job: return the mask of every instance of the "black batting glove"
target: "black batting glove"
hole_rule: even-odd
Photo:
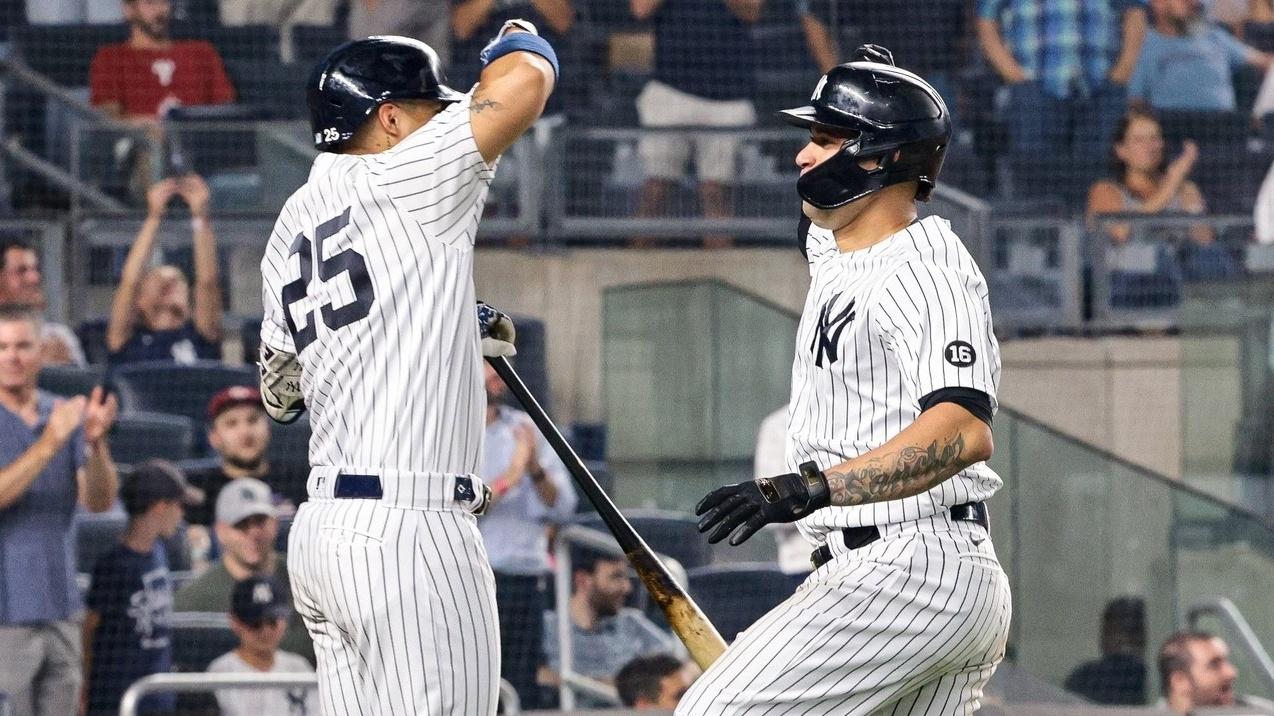
[[[698,524],[698,531],[708,534],[708,542],[715,544],[729,535],[729,542],[733,547],[743,543],[766,524],[795,522],[816,510],[830,505],[830,492],[825,476],[812,461],[800,465],[800,474],[787,474],[721,487],[708,494],[696,506],[695,514],[702,517]]]

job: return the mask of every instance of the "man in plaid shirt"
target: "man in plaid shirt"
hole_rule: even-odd
[[[1105,156],[1098,148],[1108,145],[1115,125],[1126,104],[1126,88],[1140,50],[1147,22],[1144,0],[978,0],[978,37],[985,57],[1010,90],[1004,117],[1015,154],[1044,152],[1056,157],[1095,154]]]

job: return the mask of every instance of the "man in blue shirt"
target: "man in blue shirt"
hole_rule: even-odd
[[[716,129],[746,127],[755,124],[754,92],[756,48],[751,37],[752,27],[760,17],[764,0],[630,0],[631,13],[639,20],[653,20],[655,44],[654,73],[636,100],[640,126],[650,129],[696,127]],[[693,149],[703,216],[709,218],[728,218],[732,213],[727,186],[734,180],[737,137],[727,134],[696,134],[661,132],[645,135],[637,146],[646,180],[641,190],[638,213],[645,218],[662,214],[664,197],[673,183],[683,178]],[[719,247],[730,244],[726,237],[709,237],[708,246]]]
[[[36,388],[41,362],[41,333],[39,316],[28,309],[4,307],[0,309],[0,655],[0,693],[7,694],[15,716],[65,715],[76,711],[81,679],[81,641],[77,619],[82,608],[76,582],[73,519],[77,502],[92,512],[107,511],[113,504],[117,488],[117,473],[105,438],[116,416],[116,401],[96,388],[88,398],[82,396],[61,400]]]
[[[118,543],[94,564],[83,629],[86,656],[84,662],[87,712],[90,716],[115,714],[125,691],[136,679],[172,670],[172,646],[171,619],[173,596],[167,557],[162,541],[174,536],[183,518],[183,506],[202,503],[204,493],[189,486],[179,469],[168,461],[154,460],[139,465],[122,486],[120,497],[130,520]],[[140,713],[170,712],[175,706],[174,694],[152,694],[141,701]]]
[[[535,678],[541,652],[541,622],[546,605],[545,590],[550,568],[548,557],[548,530],[571,519],[578,500],[565,468],[544,438],[539,434],[526,413],[501,404],[507,387],[489,364],[484,364],[484,377],[487,395],[487,416],[481,477],[492,489],[492,498],[486,513],[478,523],[495,576],[501,639],[502,675],[517,689],[523,708],[539,708],[539,690]]]
[[[571,664],[574,672],[610,684],[623,666],[636,657],[660,652],[682,654],[682,645],[659,628],[639,610],[623,606],[632,589],[628,563],[624,558],[606,556],[581,548],[572,561],[573,591],[568,604],[573,654]],[[557,635],[557,611],[549,611],[543,617],[544,643],[547,666],[540,679],[544,684],[558,685],[561,668],[561,650]]]
[[[1129,98],[1147,103],[1155,109],[1168,110],[1235,111],[1237,107],[1233,79],[1233,71],[1247,65],[1268,71],[1273,57],[1244,44],[1224,30],[1206,21],[1199,0],[1151,0],[1154,24],[1147,34],[1128,88]]]
[[[1145,32],[1146,20],[1144,0],[979,0],[977,30],[982,52],[1008,88],[1008,100],[1002,111],[1013,152],[1019,156],[1046,153],[1050,156],[1083,159],[1101,155],[1126,104],[1125,88],[1132,74]]]

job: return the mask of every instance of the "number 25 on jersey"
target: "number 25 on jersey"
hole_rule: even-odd
[[[298,234],[291,246],[289,255],[299,255],[301,277],[284,286],[281,295],[286,323],[294,341],[295,350],[298,355],[317,338],[317,328],[313,309],[305,315],[305,326],[299,329],[291,311],[292,305],[306,298],[315,273],[315,259],[317,259],[317,278],[323,282],[332,281],[343,273],[347,273],[356,298],[353,302],[335,308],[330,302],[319,307],[322,321],[329,329],[336,330],[367,317],[376,299],[364,257],[351,248],[345,249],[326,259],[322,259],[324,242],[335,236],[349,225],[350,208],[346,208],[340,215],[324,222],[316,227],[313,245],[304,234]]]

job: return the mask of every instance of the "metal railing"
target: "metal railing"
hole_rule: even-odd
[[[560,656],[559,689],[560,709],[569,712],[576,707],[576,691],[611,705],[620,705],[618,693],[613,686],[581,674],[574,669],[574,653],[569,605],[572,588],[571,546],[579,546],[620,559],[626,559],[623,551],[611,536],[597,530],[579,525],[570,525],[559,532],[555,547],[556,568],[554,572],[556,628]],[[688,582],[685,570],[677,560],[660,553],[659,558],[664,562],[675,581],[684,587]]]
[[[1186,623],[1193,629],[1197,627],[1202,616],[1209,615],[1221,621],[1238,641],[1270,688],[1274,693],[1274,662],[1255,631],[1236,605],[1227,597],[1216,597],[1195,604],[1187,611]]]
[[[139,704],[144,697],[153,693],[207,693],[225,689],[317,689],[317,674],[256,674],[252,675],[205,673],[191,674],[167,673],[150,675],[136,681],[125,691],[120,704],[120,716],[136,716]],[[499,701],[501,713],[511,716],[521,713],[520,701],[514,688],[507,681],[501,680],[499,686]]]

